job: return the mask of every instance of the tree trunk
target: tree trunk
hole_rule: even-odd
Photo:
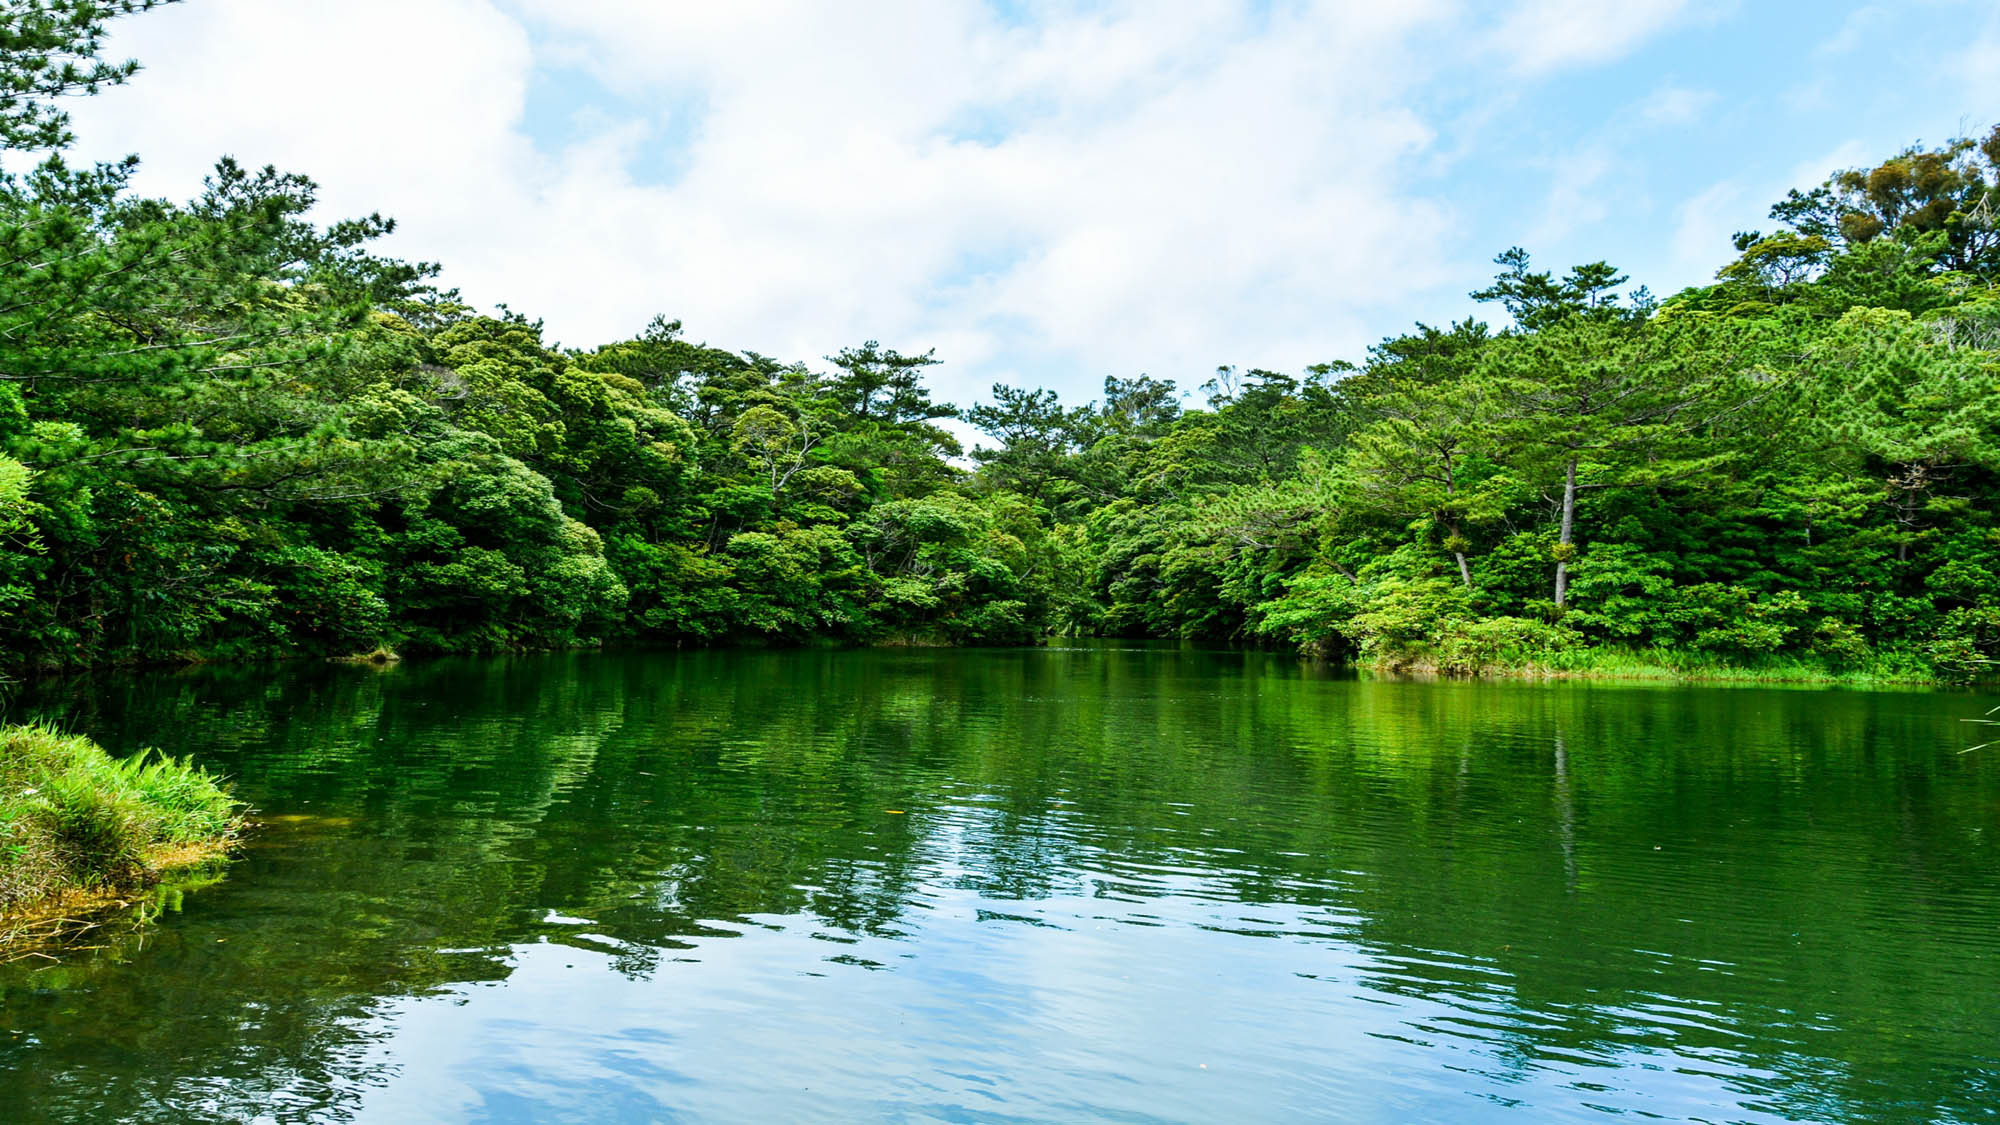
[[[1462,550],[1454,548],[1452,552],[1458,565],[1465,588],[1470,591],[1473,584],[1467,557]],[[1457,518],[1453,516],[1445,521],[1447,529],[1452,539],[1458,542],[1464,541]],[[1445,485],[1447,498],[1455,501],[1455,482],[1449,460],[1447,460]]]
[[[1565,611],[1568,580],[1569,548],[1573,542],[1574,511],[1577,487],[1577,461],[1573,456],[1567,464],[1563,499],[1559,542],[1560,548],[1555,577],[1554,596],[1555,607],[1558,613]]]
[[[1467,590],[1472,589],[1473,583],[1468,560],[1464,551],[1454,547],[1452,553],[1456,561],[1464,585]],[[1446,526],[1449,534],[1454,541],[1463,542],[1463,536],[1456,519],[1447,521]]]

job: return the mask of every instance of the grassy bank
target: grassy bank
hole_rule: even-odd
[[[1701,651],[1580,646],[1550,649],[1526,647],[1471,653],[1414,647],[1378,652],[1357,661],[1362,667],[1381,672],[1516,678],[1791,683],[1857,686],[1886,685],[1946,685],[1955,681],[1940,677],[1928,661],[1910,654],[1884,654],[1859,663],[1840,663],[1788,655],[1732,659]]]
[[[144,754],[117,761],[87,738],[64,735],[42,726],[0,726],[0,947],[48,931],[48,921],[114,902],[175,872],[213,862],[225,853],[242,825],[238,804],[208,772],[168,757]]]

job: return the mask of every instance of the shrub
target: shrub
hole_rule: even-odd
[[[1812,633],[1810,644],[1811,651],[1833,667],[1850,667],[1865,664],[1874,656],[1873,649],[1857,627],[1837,617],[1827,616],[1821,620]]]
[[[1439,671],[1473,674],[1496,669],[1521,669],[1547,665],[1556,655],[1577,648],[1584,640],[1577,632],[1562,625],[1518,617],[1500,617],[1474,621],[1453,621],[1438,630],[1432,645]]]
[[[1967,683],[1991,671],[2000,655],[2000,607],[1983,606],[1953,610],[1946,618],[1928,647],[1928,655],[1938,678],[1949,683]]]

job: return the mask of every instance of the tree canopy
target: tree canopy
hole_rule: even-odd
[[[924,375],[938,357],[866,341],[810,365],[697,341],[664,315],[624,341],[559,348],[525,314],[476,310],[435,284],[436,268],[375,253],[389,219],[311,220],[317,185],[304,176],[222,160],[195,200],[145,199],[130,188],[134,161],[75,167],[59,153],[70,134],[62,99],[133,78],[136,64],[101,57],[106,24],[151,0],[0,0],[0,663],[35,666],[370,650],[487,651],[638,640],[1018,643],[1062,632],[1266,641],[1375,661],[1456,669],[1586,662],[1604,653],[1965,679],[2000,654],[2000,373],[2000,131],[1906,151],[1793,192],[1770,209],[1775,232],[1743,231],[1712,282],[1659,300],[1601,260],[1556,273],[1511,247],[1477,297],[1507,314],[1498,328],[1474,319],[1391,334],[1362,356],[1292,373],[1221,367],[1194,398],[1171,378],[1110,376],[1098,400],[1065,404],[1053,390],[1005,385],[966,409],[935,400]],[[944,423],[955,418],[985,436],[968,454]]]

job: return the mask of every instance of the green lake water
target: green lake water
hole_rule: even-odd
[[[677,652],[191,671],[44,684],[13,702],[8,718],[54,715],[120,753],[151,744],[227,773],[264,821],[223,883],[172,897],[156,925],[64,962],[0,966],[0,1120],[35,1121],[642,1121],[657,1120],[1578,1121],[2000,1120],[2000,747],[1964,754],[1994,698],[1975,694],[1366,680],[1269,653],[1097,645],[1045,650]]]

